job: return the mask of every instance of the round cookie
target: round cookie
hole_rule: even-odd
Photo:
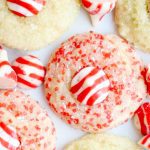
[[[69,124],[76,128],[80,129],[87,132],[100,132],[116,126],[128,120],[132,116],[143,100],[146,96],[146,87],[143,76],[141,74],[143,64],[137,57],[134,50],[126,41],[115,35],[106,35],[96,34],[92,32],[71,37],[68,41],[64,42],[54,53],[51,57],[47,68],[47,72],[45,80],[45,91],[46,97],[51,108],[64,120]],[[106,75],[110,82],[110,86],[108,95],[105,100],[91,105],[86,105],[86,103],[79,102],[75,95],[71,91],[71,84],[76,74],[80,71],[87,66],[93,67],[97,68],[97,67],[101,68]],[[86,81],[85,85],[90,85],[91,82]],[[83,72],[87,74],[87,71]]]
[[[125,137],[118,136],[106,134],[90,134],[83,137],[82,138],[71,143],[70,145],[66,146],[65,150],[96,150],[143,150],[137,144]]]
[[[41,150],[41,149],[48,150],[54,150],[55,146],[56,135],[54,126],[52,122],[45,111],[34,101],[28,96],[19,91],[15,91],[3,90],[5,91],[0,91],[0,123],[6,124],[6,125],[10,127],[14,130],[15,129],[17,134],[20,141],[20,145],[18,149],[19,150],[34,150],[32,149]]]
[[[43,8],[38,14],[31,17],[21,17],[14,14],[9,10],[7,5],[6,0],[2,0],[1,2],[0,9],[0,43],[5,45],[11,48],[22,50],[34,50],[42,48],[58,38],[64,33],[73,22],[79,11],[80,6],[79,5],[79,1],[77,0],[60,0],[62,1],[54,0],[46,0],[46,4]]]
[[[149,11],[150,2],[147,0],[142,1],[140,0],[118,0],[117,3],[115,11],[115,20],[118,27],[118,30],[121,36],[122,36],[132,43],[133,43],[138,47],[145,51],[146,52],[150,52],[150,45],[149,43],[150,39],[149,35],[150,31],[150,15]]]

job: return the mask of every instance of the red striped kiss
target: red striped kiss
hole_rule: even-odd
[[[106,75],[102,69],[94,67],[86,67],[82,69],[77,73],[76,73],[72,80],[71,85],[70,91],[78,101],[82,104],[91,106],[99,103],[106,99],[109,93],[110,82],[109,81]]]
[[[0,46],[0,89],[14,89],[16,87],[17,83],[17,76],[15,72],[11,67],[8,61],[7,51],[2,48],[2,46]]]
[[[43,83],[45,74],[45,68],[42,64],[40,60],[36,57],[31,55],[27,55],[27,56],[17,58],[13,64],[13,68],[17,74],[18,80],[18,86],[25,89],[37,88],[39,86]]]
[[[147,86],[147,91],[150,96],[150,65],[149,65],[145,67],[144,75],[146,84]]]
[[[139,107],[139,108],[135,113],[134,121],[135,125],[137,128],[138,129],[140,130],[143,135],[145,135],[150,134],[150,103],[146,102],[148,103],[145,103]]]
[[[103,0],[105,1],[99,0],[82,0],[82,4],[85,9],[89,14],[91,18],[92,23],[94,26],[97,25],[100,20],[107,14],[112,11],[112,10],[115,6],[116,0]]]
[[[7,0],[7,4],[10,11],[16,15],[20,16],[21,17],[25,17],[37,15],[42,9],[46,2],[44,1],[46,0]]]
[[[15,129],[11,127],[6,125],[5,123],[1,122],[0,123],[0,150],[17,150],[20,145],[19,139]]]
[[[139,145],[148,150],[150,150],[150,134],[149,134],[145,136],[138,142]]]

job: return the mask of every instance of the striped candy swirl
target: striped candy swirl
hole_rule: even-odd
[[[145,136],[138,142],[138,144],[147,150],[149,150],[150,148],[150,134],[149,134]]]
[[[145,67],[145,71],[143,75],[144,75],[146,84],[147,86],[147,91],[150,96],[150,65],[149,65]]]
[[[11,127],[6,125],[5,123],[1,122],[0,123],[0,150],[17,150],[20,145],[19,139],[18,137],[15,129]]]
[[[109,81],[106,75],[102,69],[94,67],[86,67],[82,69],[73,77],[71,84],[71,88],[70,90],[77,100],[82,104],[91,106],[99,103],[106,99],[109,93],[110,82]]]
[[[145,135],[150,134],[150,103],[146,102],[147,103],[142,104],[136,112],[135,115],[134,119],[135,125],[137,128],[138,129],[140,130],[143,135]]]
[[[16,87],[17,83],[17,76],[15,72],[10,65],[8,60],[7,51],[2,48],[2,46],[0,46],[0,89],[12,89]]]
[[[36,88],[42,84],[44,80],[45,72],[45,68],[41,62],[38,58],[32,55],[28,55],[26,56],[20,57],[15,60],[12,66],[16,73],[17,73],[18,81],[18,86],[24,89],[29,89]]]
[[[46,2],[44,1],[46,0],[7,0],[7,4],[10,11],[16,15],[20,16],[21,17],[28,17],[36,15],[41,11]]]

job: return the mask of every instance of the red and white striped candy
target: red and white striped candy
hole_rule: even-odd
[[[148,94],[150,95],[150,65],[148,65],[145,69],[145,79],[146,81]]]
[[[18,85],[20,88],[27,89],[37,88],[39,86],[44,82],[45,72],[45,68],[41,62],[37,57],[31,55],[27,55],[27,56],[20,57],[15,60],[12,66],[16,73],[17,73],[18,81]]]
[[[46,2],[45,0],[7,0],[7,4],[10,11],[16,15],[20,16],[21,17],[27,17],[37,15],[42,9]]]
[[[6,125],[5,123],[1,122],[0,123],[0,150],[17,150],[20,145],[19,139],[15,129],[11,127]]]
[[[135,113],[134,120],[135,126],[136,126],[138,130],[140,130],[143,135],[145,135],[150,134],[150,103],[146,102],[147,103],[142,104],[139,108]]]
[[[89,14],[90,15],[93,26],[97,25],[105,15],[112,11],[115,6],[116,0],[82,0],[82,4],[85,9]]]
[[[82,69],[73,77],[71,84],[71,88],[70,90],[76,99],[82,104],[91,106],[102,102],[102,101],[106,99],[109,93],[110,82],[107,77],[103,70],[99,68],[93,67],[86,67]]]
[[[12,89],[16,87],[17,83],[17,76],[15,72],[10,65],[8,61],[8,58],[7,53],[0,45],[0,89]]]
[[[139,145],[147,150],[150,150],[150,134],[145,136],[138,142]]]

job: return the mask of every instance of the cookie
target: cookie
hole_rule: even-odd
[[[67,146],[66,146],[65,150],[143,150],[139,146],[129,139],[125,137],[118,136],[106,134],[89,134],[73,142]]]
[[[0,10],[0,43],[3,44],[8,47],[13,49],[24,50],[36,50],[44,47],[59,38],[69,27],[72,24],[78,13],[80,8],[79,1],[77,0],[60,0],[62,1],[54,0],[46,0],[46,1],[43,7],[37,13],[32,16],[27,16],[29,15],[25,13],[23,17],[18,15],[14,14],[14,11],[20,14],[21,14],[20,9],[20,7],[16,4],[15,6],[15,10],[10,7],[9,8],[8,2],[14,3],[15,0],[3,0],[1,1]],[[23,4],[19,1],[23,1],[25,0],[20,0],[16,2],[20,4]],[[31,0],[26,1],[24,3],[31,2]],[[43,0],[41,0],[37,2],[43,2]]]
[[[134,123],[136,127],[141,133],[141,134],[145,135],[150,134],[150,103],[146,102],[147,103],[143,103],[138,109],[135,113],[134,119]]]
[[[18,81],[18,87],[22,88],[23,89],[34,89],[38,87],[44,82],[45,72],[45,68],[39,58],[36,57],[32,55],[28,55],[20,57],[19,57],[13,62],[12,67],[15,71],[17,75]]]
[[[146,52],[150,52],[150,45],[149,43],[150,39],[149,35],[150,31],[150,14],[149,7],[150,3],[148,1],[134,0],[118,0],[117,3],[115,11],[115,21],[117,25],[120,35],[122,36],[139,48]]]
[[[91,32],[89,33],[81,34],[72,37],[65,42],[54,52],[49,61],[47,68],[47,72],[45,80],[45,94],[49,104],[53,111],[57,113],[59,117],[63,119],[67,123],[75,127],[87,132],[101,132],[114,127],[128,120],[134,113],[140,105],[143,100],[146,96],[146,87],[143,76],[141,74],[143,64],[136,55],[134,50],[126,41],[115,35],[102,35]],[[72,89],[74,86],[74,90]]]
[[[0,132],[0,138],[1,136],[0,141],[2,140],[5,142],[0,142],[0,147],[5,147],[9,145],[16,146],[18,150],[32,150],[34,149],[39,150],[43,149],[44,150],[54,150],[54,149],[56,145],[55,141],[56,139],[55,134],[55,129],[52,122],[45,111],[33,100],[28,96],[27,96],[23,93],[17,90],[16,91],[2,90],[4,91],[0,91]],[[12,140],[10,141],[7,137],[11,136],[11,133],[4,129],[9,129],[13,131],[15,133],[13,137],[11,137],[11,139],[15,139],[17,140]],[[8,145],[7,145],[3,143],[8,143]],[[19,144],[18,146],[18,142],[19,140]]]

